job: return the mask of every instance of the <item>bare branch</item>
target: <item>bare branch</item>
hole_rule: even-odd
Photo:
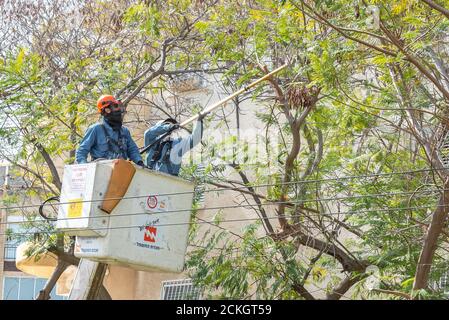
[[[8,161],[13,164],[13,165],[18,167],[25,171],[30,173],[41,181],[53,194],[57,194],[59,193],[58,191],[53,189],[53,187],[49,184],[47,182],[40,174],[32,170],[27,166],[22,165],[18,163],[9,157],[2,153],[2,157],[3,157]]]
[[[339,285],[335,287],[333,291],[326,296],[327,300],[338,300],[344,296],[344,295],[353,285],[367,277],[369,276],[365,273],[359,274],[361,273],[356,273],[350,275],[341,281]]]
[[[449,18],[449,10],[440,5],[435,2],[431,0],[421,0],[424,2],[432,8],[438,11],[448,18]]]
[[[244,173],[241,168],[238,164],[228,164],[237,171],[245,185],[246,185],[251,194],[259,209],[259,211],[262,216],[262,220],[269,233],[273,233],[275,231],[274,230],[269,220],[265,210],[260,199],[256,194],[254,188],[252,187],[251,186],[250,182],[247,177]]]
[[[362,44],[379,52],[386,54],[386,55],[395,57],[397,54],[395,52],[381,48],[360,39],[354,37],[348,34],[339,27],[333,24],[327,19],[314,10],[314,9],[303,0],[300,0],[303,5],[316,16],[306,14],[311,18],[319,22],[327,25],[339,33],[346,38],[356,42]],[[291,1],[293,5],[297,7],[298,10],[302,10],[295,1]]]
[[[374,288],[373,291],[386,294],[389,294],[401,297],[406,299],[410,300],[413,298],[408,294],[403,292],[390,290],[380,289],[378,289]]]

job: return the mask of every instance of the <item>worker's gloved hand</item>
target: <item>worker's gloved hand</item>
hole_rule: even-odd
[[[146,168],[146,167],[143,161],[141,160],[137,162],[137,165],[141,166],[142,168]]]
[[[207,114],[202,114],[201,112],[199,113],[198,114],[198,119],[196,120],[201,121],[202,121]]]
[[[171,125],[169,130],[172,131],[179,129],[179,124],[173,124]]]

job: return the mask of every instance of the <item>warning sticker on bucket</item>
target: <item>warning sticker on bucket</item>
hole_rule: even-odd
[[[82,203],[83,199],[81,198],[77,198],[75,199],[71,199],[67,202],[69,202],[68,207],[68,212],[67,214],[68,218],[77,218],[82,216],[83,202]]]
[[[153,226],[146,226],[144,231],[144,235],[143,240],[146,242],[152,242],[152,243],[156,242],[157,230],[157,228]]]
[[[77,237],[76,239],[74,251],[75,254],[94,254],[99,252],[99,248],[98,239],[94,237]]]
[[[169,196],[161,196],[151,195],[146,198],[144,205],[144,210],[147,212],[152,212],[152,213],[168,211],[170,206]]]
[[[149,196],[147,199],[147,205],[149,209],[155,209],[157,207],[158,201],[157,196]]]
[[[166,246],[166,242],[163,228],[159,227],[160,220],[159,218],[153,219],[148,219],[148,217],[138,219],[140,226],[132,231],[130,235],[132,241],[137,247],[155,250],[163,250]]]
[[[88,167],[84,166],[79,166],[81,167],[76,167],[72,168],[72,170],[70,178],[70,186],[71,192],[82,192],[85,190],[88,173]]]

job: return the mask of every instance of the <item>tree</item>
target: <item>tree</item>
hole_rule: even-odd
[[[5,24],[0,69],[0,106],[3,118],[1,155],[23,170],[36,195],[43,199],[58,194],[61,182],[56,164],[58,157],[70,164],[84,127],[94,121],[95,110],[91,109],[98,95],[106,91],[118,95],[126,103],[137,102],[171,116],[187,115],[198,106],[172,110],[163,98],[172,77],[200,72],[217,73],[223,90],[228,93],[288,61],[289,69],[234,101],[237,121],[244,101],[252,100],[258,107],[254,115],[265,127],[252,138],[262,143],[262,150],[251,155],[251,147],[240,135],[229,130],[228,138],[222,141],[205,141],[205,157],[215,160],[207,169],[206,183],[230,189],[257,215],[256,222],[246,221],[242,232],[228,231],[218,210],[215,222],[206,221],[197,215],[190,239],[193,248],[187,265],[197,283],[225,298],[320,299],[337,299],[348,296],[389,298],[440,297],[442,293],[428,285],[447,271],[447,170],[439,147],[447,133],[445,113],[449,96],[448,76],[444,67],[447,15],[442,1],[317,1],[301,0],[279,1],[174,1],[64,2],[55,0],[30,4],[18,1],[6,6],[1,21]],[[76,264],[68,249],[62,250],[61,236],[45,247]],[[233,118],[216,116],[212,123],[222,131],[233,127]],[[369,284],[374,269],[378,286],[371,290]],[[195,175],[193,166],[184,168],[183,176]],[[197,235],[201,224],[207,227],[203,238]]]
[[[439,295],[426,285],[431,264],[433,268],[433,281],[446,272],[445,239],[439,239],[447,214],[445,169],[438,152],[438,146],[445,134],[445,76],[440,70],[446,54],[443,48],[433,45],[443,40],[446,23],[438,11],[431,12],[425,3],[373,1],[379,7],[369,7],[370,3],[347,1],[273,1],[251,2],[242,5],[236,2],[215,6],[211,21],[203,21],[199,26],[203,31],[216,61],[239,59],[257,66],[266,61],[275,64],[290,59],[291,71],[270,82],[277,102],[263,113],[267,127],[276,125],[287,143],[274,158],[282,159],[275,175],[269,175],[265,163],[257,163],[257,168],[231,163],[241,176],[242,183],[253,196],[253,203],[265,228],[266,236],[257,235],[253,224],[242,234],[211,233],[204,248],[194,251],[190,261],[196,281],[209,288],[220,287],[226,296],[243,298],[255,294],[260,297],[315,298],[303,285],[308,282],[317,286],[327,273],[331,281],[326,291],[327,299],[339,299],[354,285],[357,293],[406,298],[420,294]],[[280,230],[274,230],[264,217],[263,200],[278,202],[276,211]],[[366,268],[371,265],[379,267],[381,286],[371,291],[364,289],[362,285],[369,275]],[[254,184],[278,182],[263,194],[254,194]],[[327,180],[343,174],[359,178],[344,180]],[[298,254],[305,247],[314,249],[309,257]],[[312,183],[288,183],[312,179]],[[283,119],[274,113],[280,109],[284,115]],[[342,278],[334,269],[341,269],[345,274]],[[433,170],[421,171],[428,166]],[[410,174],[397,174],[407,170]]]
[[[442,234],[444,224],[447,218],[447,172],[437,152],[440,143],[446,133],[446,119],[444,115],[448,97],[447,75],[442,63],[447,59],[447,54],[441,42],[444,42],[447,22],[444,8],[433,1],[410,1],[406,2],[396,1],[385,1],[361,2],[359,10],[366,12],[359,18],[343,10],[343,6],[352,4],[344,1],[336,5],[319,5],[306,1],[291,1],[294,6],[312,19],[353,43],[363,46],[368,49],[368,55],[372,57],[372,62],[377,72],[383,72],[385,76],[376,76],[382,84],[380,94],[387,93],[395,99],[394,108],[398,107],[411,135],[422,149],[429,165],[436,169],[438,180],[434,182],[441,190],[440,197],[428,224],[419,259],[417,263],[413,290],[427,289],[430,272],[434,257],[437,253],[438,239]],[[370,25],[363,25],[363,16],[367,17],[374,7],[378,26],[374,26],[374,30],[370,30]],[[388,89],[386,85],[395,90]]]

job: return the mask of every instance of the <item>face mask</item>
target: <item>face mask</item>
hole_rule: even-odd
[[[120,128],[122,125],[124,114],[120,111],[113,111],[115,112],[108,113],[104,115],[106,121],[114,128]]]

